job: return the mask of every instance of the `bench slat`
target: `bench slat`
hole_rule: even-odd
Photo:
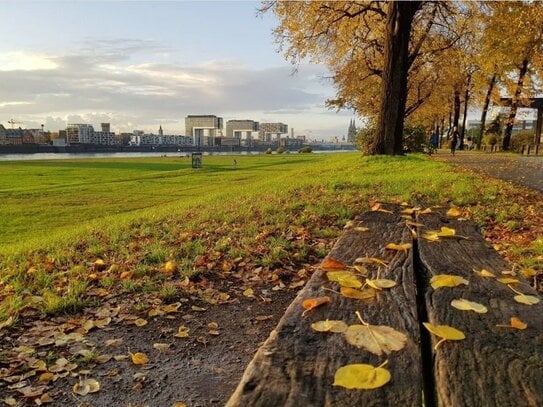
[[[317,270],[288,309],[276,328],[252,360],[227,406],[349,406],[353,405],[376,406],[404,406],[421,405],[421,369],[419,335],[411,252],[395,252],[383,249],[383,242],[411,242],[410,235],[398,216],[382,212],[370,212],[358,217],[354,224],[370,228],[367,232],[356,231],[355,228],[347,229],[331,251],[330,257],[350,265],[357,257],[377,257],[390,261],[389,266],[379,277],[397,280],[398,286],[378,294],[377,298],[367,302],[354,299],[349,299],[323,289],[328,286],[337,289],[336,283],[330,283],[321,270]],[[309,327],[312,322],[328,319],[340,319],[351,325],[359,323],[355,315],[356,310],[360,311],[365,321],[373,325],[386,325],[407,334],[409,339],[404,349],[381,357],[349,345],[342,334],[328,334],[315,332]],[[354,363],[367,363],[377,366],[387,359],[392,378],[384,387],[372,390],[350,390],[332,385],[335,372],[339,367]],[[302,318],[302,301],[309,298],[325,296],[332,297],[332,302],[310,312]]]
[[[484,268],[502,277],[510,277],[499,273],[512,268],[495,250],[486,243],[473,223],[448,219],[441,214],[420,215],[419,220],[428,227],[419,229],[420,235],[426,230],[437,230],[444,225],[456,229],[456,233],[469,239],[446,238],[436,243],[420,238],[418,242],[418,251],[422,268],[423,278],[429,283],[424,296],[430,322],[439,325],[450,325],[465,332],[466,340],[444,342],[433,352],[436,389],[439,405],[447,407],[476,406],[543,406],[543,302],[530,306],[517,303],[512,297],[516,294],[506,286],[492,278],[482,278],[471,270]],[[469,286],[433,289],[429,285],[430,277],[440,274],[450,274],[462,276],[469,281]],[[488,313],[484,314],[457,310],[450,305],[451,299],[462,298],[483,304],[488,308]],[[516,316],[529,325],[526,330],[496,327],[497,324],[509,324],[510,318]],[[526,282],[515,285],[520,292],[531,295],[538,295]]]

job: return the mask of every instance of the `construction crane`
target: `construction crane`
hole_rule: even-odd
[[[8,120],[7,124],[8,123],[11,124],[11,127],[13,130],[14,124],[22,124],[22,122],[18,122],[14,121],[13,117],[12,119]]]

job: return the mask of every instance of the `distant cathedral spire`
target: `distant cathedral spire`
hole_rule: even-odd
[[[163,130],[161,126],[161,124],[158,131],[158,133],[161,137],[163,134]]]
[[[356,130],[355,119],[351,119],[348,130],[347,139],[347,141],[352,143],[355,142],[356,136]]]

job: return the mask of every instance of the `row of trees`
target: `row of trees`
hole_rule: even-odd
[[[466,115],[469,107],[478,107],[483,111],[481,133],[485,126],[486,115],[491,101],[499,102],[501,94],[511,96],[511,107],[503,141],[503,149],[509,149],[513,122],[518,108],[534,93],[543,76],[543,2],[533,1],[502,2],[498,1],[341,1],[263,1],[262,10],[272,12],[278,17],[279,23],[273,34],[288,60],[295,64],[305,60],[328,65],[337,91],[336,98],[327,101],[328,106],[339,109],[350,108],[372,121],[376,130],[366,150],[371,154],[402,154],[405,121],[413,125],[422,125],[442,132],[444,128],[456,127],[462,130],[461,139],[463,144]],[[459,124],[461,116],[465,123]]]

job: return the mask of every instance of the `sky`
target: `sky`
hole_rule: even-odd
[[[353,113],[349,111],[336,112],[325,107],[326,99],[334,97],[335,91],[325,66],[305,63],[295,67],[285,60],[273,38],[272,30],[278,23],[272,14],[256,15],[260,2],[246,1],[50,1],[0,0],[0,85],[0,123],[7,127],[11,118],[24,128],[38,128],[42,124],[51,131],[65,128],[67,123],[88,123],[99,129],[101,122],[110,122],[114,132],[131,132],[136,129],[157,133],[160,125],[166,134],[184,134],[184,116],[191,114],[214,114],[225,119],[250,119],[262,122],[283,122],[294,128],[295,134],[319,140],[345,136]]]

